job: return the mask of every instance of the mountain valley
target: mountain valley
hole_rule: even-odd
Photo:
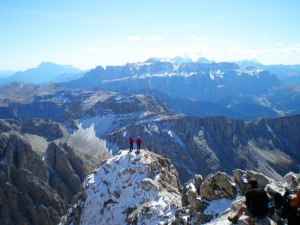
[[[128,64],[124,66],[98,67],[88,72],[79,79],[61,83],[51,83],[40,85],[31,83],[13,82],[0,86],[0,219],[5,225],[22,223],[29,224],[57,224],[63,215],[66,224],[72,217],[68,212],[81,213],[80,203],[73,204],[80,198],[88,197],[83,193],[84,179],[90,179],[101,166],[112,169],[108,162],[120,163],[131,168],[125,174],[129,181],[134,176],[139,176],[131,164],[152,169],[145,173],[160,172],[152,176],[143,178],[138,186],[155,191],[167,189],[165,193],[169,198],[155,199],[163,205],[157,205],[161,211],[152,207],[148,200],[154,198],[140,199],[142,206],[135,205],[126,209],[127,205],[120,206],[129,224],[140,224],[135,221],[147,220],[147,214],[143,214],[150,208],[155,215],[149,224],[156,224],[159,218],[166,223],[177,220],[177,224],[184,224],[184,217],[199,222],[208,222],[217,217],[214,213],[203,213],[213,202],[195,200],[201,198],[195,192],[187,189],[199,177],[227,180],[227,184],[238,178],[237,169],[247,171],[251,176],[255,173],[260,173],[272,180],[283,182],[286,175],[290,172],[299,173],[300,169],[300,90],[298,86],[284,83],[268,71],[254,68],[242,69],[235,63],[189,62],[179,60],[172,62],[150,59],[143,63]],[[137,161],[139,156],[135,154],[136,144],[133,153],[128,153],[128,136],[142,136],[142,151],[141,158],[151,160],[145,164]],[[232,191],[225,194],[230,201],[223,199],[223,195],[211,197],[205,194],[205,199],[225,201],[224,207],[229,207],[238,192],[233,186],[225,186]],[[108,196],[105,200],[97,200],[112,208],[121,194],[120,190],[115,193],[115,197]],[[114,164],[116,174],[125,172]],[[131,194],[142,196],[142,189]],[[225,189],[219,185],[215,192]],[[102,209],[107,221],[111,219]],[[192,195],[184,197],[187,190]],[[86,225],[91,218],[85,217]],[[165,182],[170,182],[172,187],[167,186]],[[153,163],[160,166],[153,169]],[[159,176],[164,177],[156,183]],[[105,197],[108,193],[101,192]],[[226,224],[223,219],[220,224]],[[164,219],[161,214],[167,215]]]

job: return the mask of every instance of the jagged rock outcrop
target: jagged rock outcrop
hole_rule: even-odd
[[[49,184],[49,172],[47,166],[43,161],[40,155],[33,151],[31,147],[24,138],[14,132],[8,134],[7,139],[1,143],[3,151],[1,162],[0,164],[1,177],[0,197],[3,203],[0,207],[0,219],[4,225],[25,223],[30,224],[55,224],[67,208],[67,202],[64,202],[61,196],[54,192]],[[0,135],[5,138],[5,134]]]
[[[61,215],[65,212],[67,205],[51,188],[48,183],[36,177],[29,171],[25,169],[18,169],[11,165],[0,163],[0,169],[1,173],[0,180],[0,216],[1,224],[5,225],[16,224],[44,224],[51,225],[57,223]]]
[[[229,176],[225,173],[218,172],[218,173],[210,175],[205,179],[201,185],[200,189],[201,197],[204,198],[208,200],[212,200],[224,198],[231,199],[235,198],[237,193],[237,189],[234,183],[230,180]]]
[[[84,169],[82,160],[76,156],[72,149],[66,143],[58,145],[52,142],[49,145],[45,156],[47,165],[51,172],[51,177],[50,182],[51,186],[55,187],[67,201],[69,204],[72,200],[73,196],[77,194],[79,190],[81,184],[86,175],[86,171]]]
[[[171,164],[169,160],[147,151],[142,150],[139,155],[126,151],[122,151],[116,156],[101,163],[97,170],[87,178],[80,193],[77,202],[69,212],[67,216],[62,219],[61,224],[67,224],[71,223],[78,224],[125,224],[139,224],[143,223],[152,224],[160,224],[164,223],[171,224],[176,224],[176,218],[175,211],[181,208],[181,187],[175,167]]]
[[[12,132],[9,135],[5,143],[3,143],[5,148],[3,150],[3,159],[5,159],[5,163],[9,165],[13,165],[17,169],[25,169],[31,171],[32,174],[43,181],[47,182],[49,176],[48,171],[46,166],[41,159],[41,158],[37,153],[33,151],[30,144],[28,144],[24,138],[16,133]]]
[[[66,143],[56,144],[53,141],[49,146],[45,156],[40,149],[37,153],[32,147],[30,141],[24,133],[20,132],[22,129],[22,124],[27,124],[19,121],[8,121],[0,120],[0,220],[2,225],[19,224],[40,224],[53,225],[58,223],[59,219],[65,212],[69,205],[72,201],[73,197],[77,193],[82,182],[88,170],[83,165],[82,161]],[[30,132],[28,124],[41,124],[45,128],[42,132],[45,137],[55,137],[54,133],[46,133],[51,127],[58,128],[55,123],[48,121],[49,125],[47,128],[47,121],[38,121],[42,123],[35,121],[28,121],[26,130]],[[40,129],[38,128],[33,128],[32,134]],[[49,163],[44,160],[44,158],[49,159]],[[55,135],[60,136],[60,132]]]

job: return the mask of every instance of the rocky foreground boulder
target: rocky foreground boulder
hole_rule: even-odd
[[[255,177],[258,181],[261,187],[267,189],[272,195],[275,192],[283,193],[286,187],[297,186],[299,183],[299,175],[291,173],[286,176],[284,181],[279,182],[265,176],[263,174],[252,171],[234,170],[232,176],[219,172],[210,175],[203,179],[201,175],[196,175],[192,181],[184,186],[180,184],[177,171],[169,160],[146,150],[142,150],[140,154],[122,150],[116,156],[101,163],[97,169],[90,175],[85,180],[80,191],[68,212],[61,220],[60,225],[109,224],[115,225],[124,224],[136,225],[143,224],[156,225],[158,224],[187,225],[193,224],[228,225],[232,224],[227,220],[228,216],[239,208],[243,202],[245,190],[244,186],[251,177]],[[247,224],[248,217],[245,214],[241,219],[240,224]],[[269,219],[275,225],[278,218],[275,216]]]

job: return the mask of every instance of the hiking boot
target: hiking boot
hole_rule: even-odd
[[[229,215],[228,220],[234,224],[236,224],[238,221],[238,216],[234,215],[236,216],[230,216]]]

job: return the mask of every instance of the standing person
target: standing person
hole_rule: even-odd
[[[252,178],[249,180],[250,190],[245,193],[246,200],[245,205],[242,206],[235,215],[229,216],[228,219],[230,221],[235,225],[240,217],[243,213],[246,209],[249,214],[249,220],[250,224],[261,225],[269,225],[270,223],[268,217],[268,212],[269,212],[268,208],[269,198],[267,192],[262,189],[259,188],[257,180],[255,178]]]
[[[296,194],[289,196],[288,199],[284,205],[282,209],[282,212],[281,217],[283,218],[287,218],[288,222],[288,225],[299,225],[300,223],[300,185],[297,189],[297,190]]]
[[[130,149],[130,153],[133,149],[134,139],[131,135],[129,138]]]
[[[136,141],[137,145],[137,154],[141,153],[140,152],[140,146],[142,142],[141,138],[142,137],[138,136]]]

